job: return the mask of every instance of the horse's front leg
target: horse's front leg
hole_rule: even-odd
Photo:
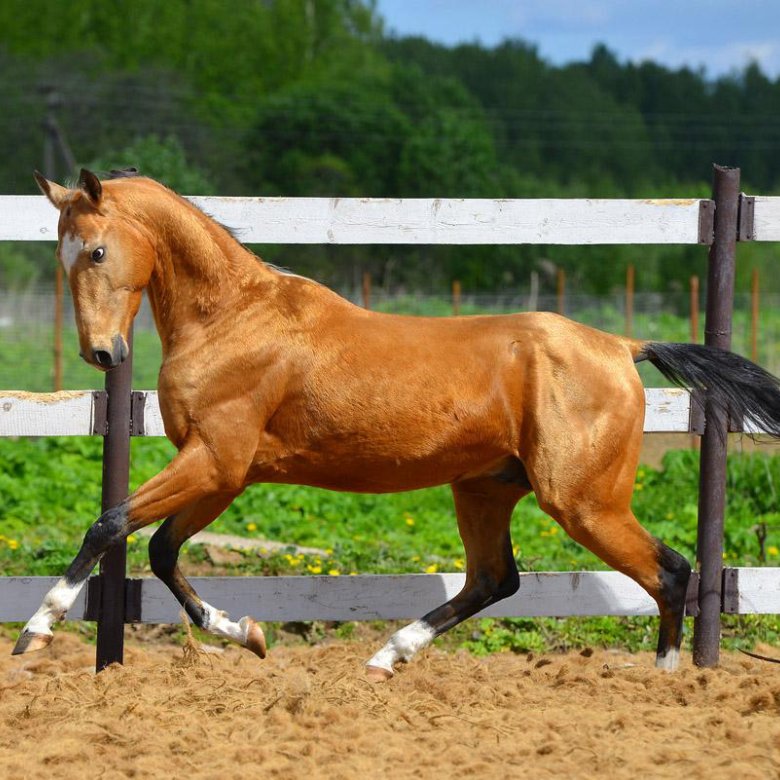
[[[106,511],[87,531],[80,550],[64,575],[46,595],[40,607],[25,626],[12,652],[18,654],[40,649],[49,644],[53,638],[52,625],[65,617],[95,566],[110,546],[124,539],[130,534],[155,521],[176,513],[186,507],[217,493],[238,493],[243,485],[226,484],[231,478],[235,482],[241,480],[234,470],[218,468],[211,450],[198,441],[184,447],[164,470],[143,485],[122,503]]]
[[[235,499],[236,493],[214,495],[196,502],[177,514],[169,517],[159,528],[150,541],[149,554],[152,570],[168,587],[192,620],[199,628],[221,637],[228,638],[249,649],[261,658],[265,658],[266,646],[263,630],[251,617],[246,616],[237,621],[231,621],[227,613],[217,609],[201,599],[181,572],[177,562],[179,551],[183,543],[218,516]]]

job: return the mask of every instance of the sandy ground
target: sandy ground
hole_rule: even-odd
[[[452,777],[507,778],[766,778],[780,775],[780,666],[729,654],[717,670],[698,670],[685,658],[681,672],[671,675],[653,669],[651,656],[600,652],[536,657],[501,654],[482,659],[430,649],[384,684],[371,684],[362,677],[362,663],[377,647],[360,642],[275,648],[264,662],[236,648],[217,654],[157,644],[127,647],[126,664],[93,675],[94,649],[72,634],[60,632],[47,652],[10,658],[11,641],[0,637],[0,777],[9,780],[20,778],[218,778],[252,776],[288,778],[417,778]]]

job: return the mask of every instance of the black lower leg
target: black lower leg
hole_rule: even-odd
[[[126,501],[115,507],[104,512],[96,522],[90,527],[85,536],[79,552],[67,570],[64,576],[67,583],[71,585],[80,583],[87,579],[93,569],[108,548],[128,535],[128,505]]]
[[[679,650],[682,637],[682,627],[685,610],[687,589],[691,571],[690,563],[681,555],[656,539],[660,586],[659,611],[661,616],[657,654],[658,658],[664,658],[670,649]]]
[[[180,547],[186,539],[178,537],[174,530],[175,515],[165,520],[152,537],[149,543],[149,555],[150,563],[153,573],[168,587],[184,609],[194,624],[200,628],[205,628],[206,616],[202,602],[190,584],[181,573],[177,563]]]
[[[461,622],[493,604],[515,593],[519,587],[519,576],[512,550],[511,538],[507,532],[503,544],[504,566],[505,575],[498,579],[493,572],[478,571],[473,582],[468,584],[461,592],[449,601],[426,614],[422,620],[434,630],[436,636],[440,635]]]

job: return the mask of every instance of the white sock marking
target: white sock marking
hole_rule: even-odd
[[[670,672],[674,671],[678,668],[679,662],[679,649],[673,648],[668,650],[665,656],[657,656],[656,661],[656,667]]]
[[[64,618],[66,614],[75,601],[84,583],[69,585],[63,577],[56,584],[46,595],[40,607],[26,625],[23,631],[41,634],[52,634],[51,628],[54,623]]]
[[[228,613],[216,609],[204,601],[202,603],[205,614],[205,624],[203,628],[213,634],[227,638],[237,642],[243,646],[247,644],[248,622],[247,618],[243,618],[237,623],[230,620]]]
[[[435,637],[434,629],[422,619],[406,626],[395,633],[383,648],[378,651],[365,665],[377,667],[393,672],[393,665],[400,660],[408,661],[418,652],[429,644]]]

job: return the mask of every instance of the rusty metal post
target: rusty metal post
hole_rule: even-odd
[[[705,406],[705,430],[701,444],[697,547],[697,568],[699,572],[699,615],[694,619],[693,659],[696,666],[715,667],[719,661],[722,591],[723,530],[724,526],[728,416],[718,414],[708,400]],[[705,330],[705,345],[729,350],[731,340],[737,230],[738,225],[740,170],[715,165],[713,180],[713,199],[715,203],[714,240],[709,252]]]
[[[755,267],[752,272],[751,289],[751,359],[754,363],[758,363],[758,335],[760,287],[759,282],[759,270]]]
[[[106,374],[105,387],[107,395],[107,432],[104,438],[103,455],[102,508],[104,512],[117,505],[128,496],[129,480],[132,386],[132,326],[128,336],[129,355],[123,363]],[[97,628],[96,671],[100,671],[112,663],[123,663],[125,610],[126,554],[126,542],[122,541],[109,549],[100,562],[100,601]]]
[[[696,274],[690,277],[690,330],[692,343],[698,343],[699,339],[699,278]]]
[[[362,288],[363,306],[366,310],[371,308],[371,274],[368,272],[364,272],[362,279]]]
[[[626,269],[625,309],[625,336],[631,337],[633,333],[634,290],[635,286],[635,268],[633,264],[629,264]]]
[[[43,161],[43,170],[46,177],[52,181],[56,179],[55,150],[58,142],[56,126],[55,111],[59,104],[59,99],[52,86],[47,85],[41,88],[46,101],[46,115],[43,122],[44,138]],[[52,382],[54,391],[62,391],[62,347],[63,313],[63,272],[59,261],[55,267],[55,297],[53,331],[53,363]]]
[[[455,279],[452,283],[452,301],[453,315],[458,316],[460,312],[461,298],[461,282]]]
[[[565,296],[566,276],[565,269],[559,268],[556,275],[557,299],[557,312],[561,315],[565,315]]]

